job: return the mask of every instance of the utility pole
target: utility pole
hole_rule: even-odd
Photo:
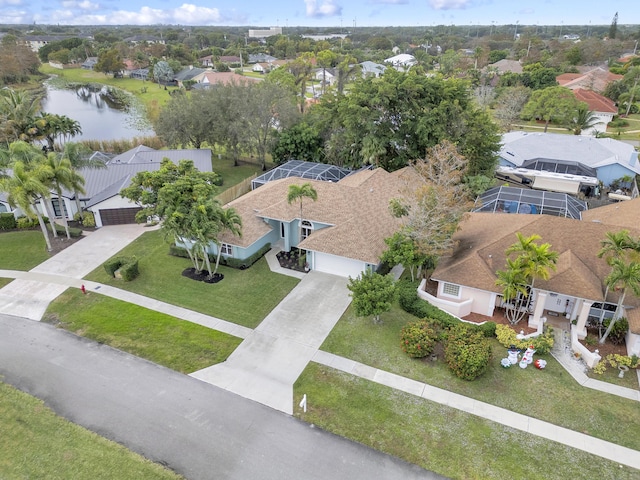
[[[516,21],[515,29],[514,34],[514,42],[517,38],[517,34],[518,26],[519,21]]]

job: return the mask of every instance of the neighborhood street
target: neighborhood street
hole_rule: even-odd
[[[321,430],[282,413],[190,377],[42,323],[18,317],[0,315],[0,377],[5,382],[41,399],[59,415],[124,445],[152,460],[166,465],[189,479],[384,479],[437,479],[442,477],[364,446]]]

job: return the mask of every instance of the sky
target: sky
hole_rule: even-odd
[[[640,24],[640,8],[637,0],[618,0],[609,6],[607,2],[588,0],[245,0],[87,0],[0,0],[0,24],[120,25],[197,25],[266,27],[277,26],[285,28],[289,26],[332,27],[346,31],[352,27],[383,26],[482,25],[504,25],[508,24],[537,25],[609,25],[617,10],[620,24]]]

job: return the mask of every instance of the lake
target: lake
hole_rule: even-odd
[[[86,140],[111,140],[130,139],[134,137],[151,136],[155,134],[149,122],[134,108],[124,109],[119,105],[111,101],[106,93],[106,87],[101,90],[93,89],[89,87],[79,87],[75,89],[62,89],[46,84],[47,90],[47,97],[42,100],[42,108],[44,112],[66,116],[78,122],[82,129],[82,134],[73,137],[71,141]]]

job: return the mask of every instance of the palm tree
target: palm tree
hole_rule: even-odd
[[[587,130],[592,128],[598,125],[603,123],[599,118],[594,112],[589,110],[587,106],[580,106],[577,111],[576,116],[571,119],[567,128],[568,129],[573,131],[574,135],[580,135],[583,130]]]
[[[221,208],[218,215],[219,235],[225,232],[229,232],[234,235],[241,237],[242,233],[241,229],[242,225],[242,220],[234,208],[229,208],[223,209]],[[216,237],[217,251],[218,249],[215,267],[213,274],[216,275],[218,268],[222,250],[222,243]]]
[[[40,112],[40,116],[36,118],[38,119],[42,125],[40,129],[40,134],[47,142],[47,147],[50,152],[54,151],[55,143],[56,138],[61,137],[66,139],[82,132],[79,123],[63,115],[52,114],[48,113]]]
[[[47,177],[41,166],[34,169],[29,169],[22,161],[17,161],[12,164],[13,176],[0,180],[0,190],[8,194],[7,199],[10,205],[21,208],[27,216],[31,217],[36,216],[44,236],[48,251],[52,251],[52,248],[44,221],[42,215],[35,205],[40,200],[44,201],[49,195],[49,189],[42,180]]]
[[[63,158],[68,159],[73,170],[77,173],[81,168],[94,169],[103,169],[107,168],[106,164],[98,158],[89,155],[89,150],[83,144],[70,142],[65,144],[64,149],[62,154]],[[74,191],[74,195],[78,213],[82,211],[82,207],[79,198],[80,192],[75,190]]]
[[[621,289],[622,293],[619,298],[616,311],[607,329],[599,342],[603,345],[617,320],[621,317],[621,313],[624,305],[624,299],[629,288],[635,296],[640,296],[640,263],[633,261],[626,262],[619,258],[615,258],[612,262],[612,270],[605,280],[608,288]]]
[[[555,270],[557,261],[559,256],[557,252],[552,251],[550,243],[537,244],[536,241],[542,238],[536,234],[526,237],[518,231],[517,236],[518,241],[505,250],[506,255],[517,254],[516,260],[512,261],[508,259],[506,272],[498,272],[498,279],[496,283],[509,292],[503,292],[504,299],[512,299],[518,297],[517,293],[521,293],[519,298],[530,300],[529,293],[533,290],[536,279],[549,280],[550,270]],[[524,317],[525,309],[521,313],[520,308],[516,308],[517,316],[512,316],[513,324],[518,322]],[[523,292],[519,285],[524,281],[525,287]]]
[[[34,123],[34,119],[39,108],[37,98],[28,96],[24,91],[16,91],[8,88],[4,88],[0,90],[0,118],[3,124],[3,131],[1,137],[8,141],[14,141],[19,140],[28,141],[33,139],[38,130]]]
[[[517,324],[524,316],[526,310],[521,309],[522,303],[522,299],[528,297],[527,279],[523,272],[522,258],[518,256],[515,260],[507,259],[507,269],[497,271],[497,276],[496,285],[502,288],[503,298],[507,306],[505,312],[507,318],[511,324]]]
[[[48,183],[56,192],[59,207],[61,211],[67,238],[71,239],[67,218],[65,212],[64,201],[62,197],[62,189],[83,193],[84,179],[77,173],[74,170],[69,159],[61,156],[54,152],[52,152],[47,155],[44,165],[46,171]]]
[[[299,242],[302,241],[302,232],[303,210],[303,198],[309,198],[316,202],[317,198],[317,192],[309,182],[299,185],[295,184],[289,185],[287,200],[289,205],[298,199],[300,204],[299,231]]]

